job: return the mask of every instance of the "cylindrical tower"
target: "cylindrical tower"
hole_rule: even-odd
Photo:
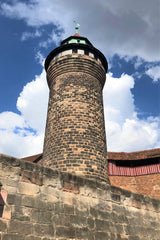
[[[45,63],[45,67],[47,74],[47,79],[50,90],[48,112],[45,136],[43,157],[42,162],[44,166],[59,170],[63,172],[68,172],[96,180],[99,179],[106,182],[108,181],[108,175],[106,142],[104,120],[103,104],[102,97],[102,90],[105,82],[108,65],[106,59],[102,53],[91,45],[88,39],[76,34],[62,41],[61,46],[53,50],[46,59]]]

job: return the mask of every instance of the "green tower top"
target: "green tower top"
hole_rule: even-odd
[[[61,42],[61,45],[72,44],[81,44],[88,45],[92,46],[92,45],[88,39],[84,37],[79,36],[79,35],[77,32],[76,34],[67,38]]]

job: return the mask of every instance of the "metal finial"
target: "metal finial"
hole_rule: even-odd
[[[76,33],[78,33],[78,30],[80,26],[80,24],[79,24],[75,21],[74,20]]]

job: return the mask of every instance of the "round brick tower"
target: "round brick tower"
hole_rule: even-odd
[[[105,57],[100,51],[93,47],[88,39],[75,34],[61,42],[61,46],[53,50],[46,59],[45,63],[45,67],[47,74],[47,80],[50,91],[49,103],[44,145],[42,164],[47,167],[58,170],[62,172],[67,172],[93,179],[108,182],[108,175],[107,156],[104,117],[102,97],[102,90],[105,82],[108,65]]]

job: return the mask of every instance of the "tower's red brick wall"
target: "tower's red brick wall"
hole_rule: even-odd
[[[69,172],[91,178],[99,179],[106,182],[108,178],[107,170],[107,157],[104,118],[102,96],[102,90],[106,76],[106,72],[100,61],[98,61],[86,55],[73,54],[58,58],[58,60],[51,62],[47,71],[47,78],[50,89],[50,94],[46,129],[42,165],[65,172]]]
[[[157,173],[157,174],[146,175],[133,177],[119,176],[109,176],[110,181],[111,185],[137,193],[138,193],[149,196],[150,197],[160,199],[160,174]]]

